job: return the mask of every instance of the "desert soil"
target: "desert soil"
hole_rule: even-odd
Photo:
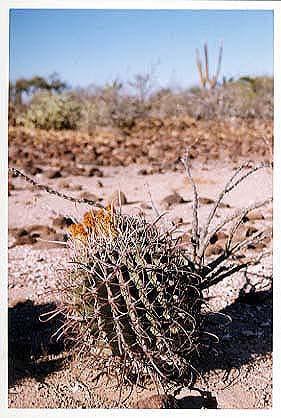
[[[42,323],[38,316],[53,309],[59,301],[56,292],[59,268],[66,264],[68,251],[64,242],[66,228],[64,217],[80,218],[88,206],[74,204],[30,186],[19,178],[11,178],[9,204],[9,404],[10,408],[85,408],[116,407],[118,394],[106,381],[100,380],[98,387],[93,379],[95,373],[86,361],[68,358],[62,341],[50,338],[59,325],[59,319]],[[218,321],[215,330],[220,340],[206,353],[202,352],[196,366],[198,374],[195,386],[204,392],[190,391],[184,387],[178,396],[177,408],[268,408],[272,406],[272,271],[270,253],[263,261],[262,265],[253,267],[252,274],[246,275],[242,273],[227,279],[210,289],[206,297],[211,310],[229,315],[233,321],[223,327]],[[180,229],[188,237],[191,229],[192,199],[192,189],[183,170],[177,166],[176,172],[172,166],[158,172],[151,172],[151,164],[124,164],[125,166],[99,166],[98,171],[90,175],[71,175],[66,172],[62,176],[50,175],[55,170],[53,166],[42,165],[34,177],[38,181],[74,197],[99,198],[102,203],[110,201],[119,189],[126,197],[122,210],[127,213],[138,214],[143,213],[149,220],[155,217],[154,206],[161,212],[166,211],[165,222],[178,224]],[[200,193],[200,219],[203,223],[215,197],[240,163],[244,161],[245,156],[236,155],[234,160],[230,158],[200,158],[192,160],[192,171]],[[272,171],[266,168],[251,176],[224,200],[225,205],[219,209],[217,220],[229,215],[236,209],[272,196]],[[164,404],[153,389],[134,391],[134,394],[120,406],[130,408],[162,408]],[[272,210],[270,206],[255,211],[249,220],[243,225],[241,233],[247,234],[254,229],[272,228]],[[257,246],[249,250],[252,255],[257,255],[266,248],[271,250],[271,241],[263,246]],[[209,250],[210,255],[215,254],[221,244],[218,240]],[[264,159],[265,149],[258,159]],[[241,288],[246,289],[246,294],[241,294]],[[209,394],[209,402],[203,395]]]

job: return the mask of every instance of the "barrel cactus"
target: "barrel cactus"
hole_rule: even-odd
[[[202,303],[201,278],[196,272],[180,242],[157,227],[157,223],[148,223],[144,218],[125,215],[115,212],[113,208],[88,211],[80,224],[72,224],[69,229],[73,251],[73,258],[65,277],[65,290],[62,294],[65,311],[73,335],[77,334],[77,341],[87,345],[88,352],[96,353],[98,361],[103,360],[98,353],[97,348],[106,349],[112,358],[118,359],[119,364],[126,373],[127,382],[141,376],[154,375],[164,383],[179,383],[187,385],[191,377],[190,360],[198,345]]]

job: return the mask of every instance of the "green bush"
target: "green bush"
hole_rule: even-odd
[[[22,116],[24,125],[28,127],[33,127],[47,130],[54,129],[58,130],[65,129],[76,129],[81,116],[81,105],[74,95],[68,93],[56,94],[45,92],[41,92],[33,96],[29,107],[26,113]]]

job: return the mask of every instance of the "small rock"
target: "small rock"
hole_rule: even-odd
[[[214,202],[214,200],[210,198],[206,197],[199,197],[199,203],[205,205],[203,204],[207,205],[215,203]]]
[[[218,240],[222,240],[227,238],[227,234],[222,231],[219,231],[214,234],[213,235],[210,239],[210,244],[215,244]]]
[[[220,203],[218,207],[221,208],[231,208],[231,206],[229,204],[225,203]]]
[[[244,222],[251,221],[259,220],[263,220],[264,218],[264,214],[263,216],[262,212],[258,211],[252,211],[248,213],[243,219]]]
[[[31,225],[31,226],[27,228],[27,231],[30,236],[34,238],[39,238],[39,237],[43,239],[48,239],[54,235],[56,231],[52,228],[48,226],[42,225]]]
[[[70,190],[75,191],[81,191],[83,188],[83,186],[79,184],[71,184],[69,188]]]
[[[99,177],[103,177],[104,175],[102,171],[102,170],[97,167],[92,167],[88,168],[85,168],[84,171],[84,175],[85,175],[89,177],[93,177],[94,176]]]
[[[213,255],[217,255],[221,254],[224,250],[222,245],[219,242],[213,245],[208,246],[205,252],[205,254],[207,257]]]
[[[74,191],[81,191],[83,189],[82,185],[78,184],[69,183],[67,180],[63,179],[59,182],[59,187],[66,189],[68,189]]]
[[[122,205],[126,205],[128,202],[127,198],[124,192],[120,191],[115,191],[110,197],[107,202],[108,205],[118,205],[116,206]]]
[[[16,228],[12,230],[11,231],[17,241],[16,245],[31,244],[36,242],[37,238],[39,238],[48,239],[54,235],[56,231],[54,229],[44,225],[36,225],[36,224],[28,227],[22,228]]]
[[[59,187],[66,189],[69,189],[70,188],[70,184],[67,180],[63,179],[59,182]]]
[[[180,196],[177,192],[175,192],[170,195],[166,196],[161,202],[163,206],[165,209],[169,209],[172,206],[176,204],[179,204],[187,202],[182,198],[184,197]]]
[[[81,193],[80,196],[81,199],[84,199],[96,202],[96,201],[100,201],[103,200],[96,195],[96,194],[86,191],[85,191]]]
[[[178,216],[176,218],[175,216],[172,220],[172,223],[177,226],[178,225],[184,224],[183,223],[183,218]]]
[[[155,168],[151,167],[146,167],[148,168],[141,168],[138,172],[137,174],[140,175],[150,175],[155,173]]]
[[[15,238],[15,242],[14,242],[13,246],[22,245],[26,245],[26,244],[30,245],[36,243],[38,238],[47,239],[53,238],[54,234],[55,234],[55,230],[47,226],[41,225],[31,225],[31,226],[23,228],[16,228],[12,230],[11,231]]]
[[[44,173],[47,178],[52,179],[63,177],[62,176],[60,169],[49,169],[44,172]]]
[[[19,228],[18,230],[16,227],[14,231],[13,229],[15,237],[19,238],[25,236],[29,235],[28,234],[28,231],[24,228]]]
[[[74,223],[71,218],[63,216],[58,216],[58,217],[53,219],[53,226],[58,228],[62,229],[69,226]]]
[[[208,205],[213,204],[216,202],[212,199],[207,197],[199,197],[198,202],[199,200],[199,203],[203,205]],[[221,203],[217,206],[220,208],[230,208],[231,206],[229,204],[223,203]]]
[[[182,409],[217,409],[218,405],[216,397],[212,395],[212,393],[208,391],[203,392],[203,391],[199,392],[195,390],[190,390],[190,395],[186,396],[183,396],[185,391],[184,388],[176,398],[177,400],[177,408]]]
[[[34,166],[30,167],[29,172],[31,175],[35,175],[40,174],[44,171],[39,167]]]
[[[33,237],[29,235],[25,235],[27,236],[23,236],[16,238],[16,239],[13,244],[12,247],[20,245],[28,245],[35,244],[37,240],[36,237]]]
[[[152,396],[142,399],[135,403],[134,407],[138,409],[170,409],[177,408],[178,403],[177,399],[170,395],[152,395]]]
[[[143,168],[139,170],[137,174],[140,175],[148,175],[149,174],[147,169],[145,168]]]

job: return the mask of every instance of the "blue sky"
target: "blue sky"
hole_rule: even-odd
[[[36,75],[48,76],[55,71],[72,86],[86,86],[92,83],[101,85],[118,77],[122,82],[132,78],[134,74],[148,72],[153,66],[157,86],[180,86],[185,87],[199,83],[195,62],[195,47],[203,47],[204,42],[208,40],[211,72],[217,59],[220,40],[224,41],[224,49],[221,75],[228,77],[250,74],[251,75],[273,75],[273,15],[272,11],[232,10],[223,11],[213,10],[170,10],[166,11],[152,10],[89,10],[13,9],[10,13],[10,78],[29,77]]]

